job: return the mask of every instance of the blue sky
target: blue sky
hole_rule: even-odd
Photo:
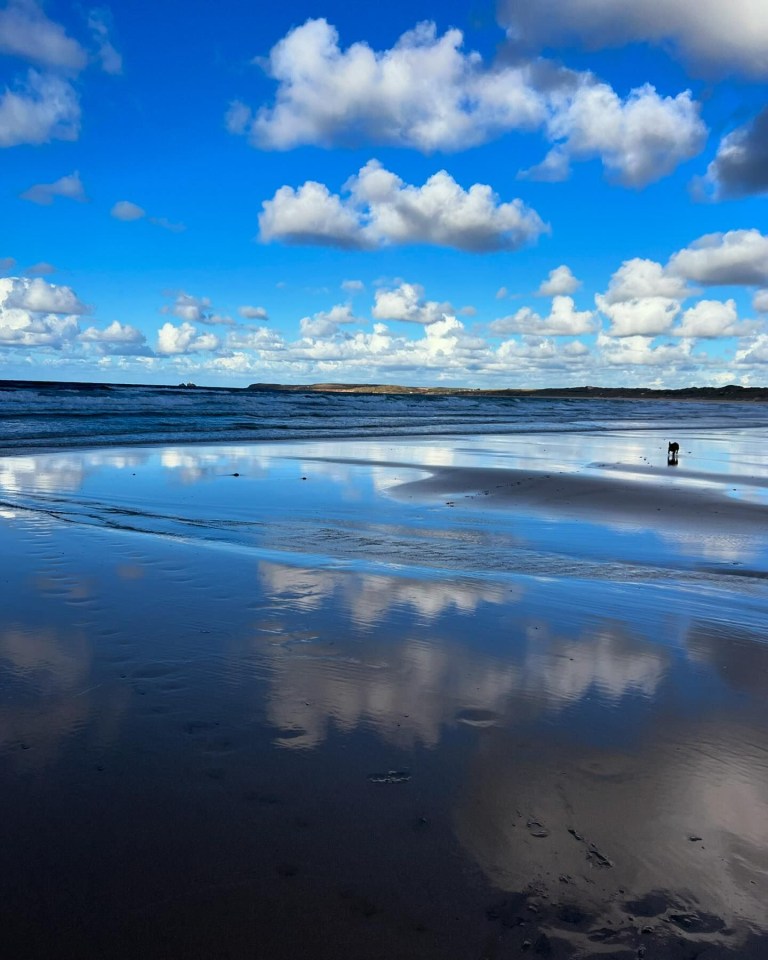
[[[768,7],[760,0],[558,0],[368,5],[288,3],[271,10],[240,2],[88,5],[18,0],[0,8],[0,378],[222,384],[335,381],[490,386],[765,384],[768,359]]]

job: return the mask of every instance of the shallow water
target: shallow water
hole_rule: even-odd
[[[7,955],[17,957],[424,957],[591,956],[697,956],[759,957],[766,950],[768,882],[768,544],[762,527],[746,533],[702,523],[699,530],[562,518],[556,509],[482,508],[482,497],[404,497],[401,486],[450,465],[631,476],[639,484],[701,485],[762,504],[765,488],[749,435],[692,432],[676,472],[666,469],[660,436],[616,432],[609,441],[475,437],[451,443],[409,440],[291,445],[133,448],[0,459],[0,783],[0,904]]]

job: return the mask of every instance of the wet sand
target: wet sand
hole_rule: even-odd
[[[678,468],[666,468],[660,437],[615,436],[610,443],[586,436],[85,451],[0,459],[0,778],[0,917],[5,956],[23,957],[504,958],[517,956],[662,958],[763,957],[768,949],[768,483],[752,435],[685,437]]]

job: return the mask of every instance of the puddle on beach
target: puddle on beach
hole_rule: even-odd
[[[402,502],[388,494],[447,455],[436,445],[377,445],[154,449],[71,453],[0,460],[0,633],[1,909],[5,955],[101,957],[440,958],[535,956],[760,957],[768,944],[768,608],[765,538],[699,530],[680,537],[652,530],[434,502]],[[485,459],[512,460],[514,451],[483,437]],[[340,462],[353,453],[383,465]],[[478,457],[459,443],[454,457]]]

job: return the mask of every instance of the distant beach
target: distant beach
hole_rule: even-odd
[[[763,957],[768,943],[768,468],[768,406],[723,400],[365,394],[296,391],[0,384],[0,569],[4,598],[0,618],[3,937],[9,957],[296,957],[312,942],[312,958],[647,957]],[[678,464],[668,465],[667,445],[680,444]]]

